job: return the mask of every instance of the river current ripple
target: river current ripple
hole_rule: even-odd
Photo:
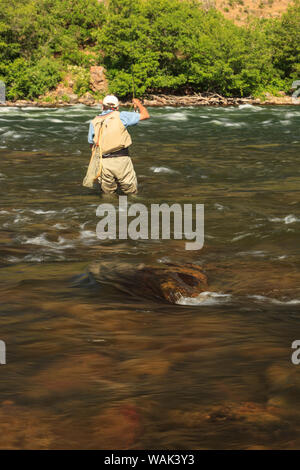
[[[8,364],[0,366],[0,414],[1,448],[211,449],[228,448],[299,448],[300,414],[299,407],[300,369],[291,362],[291,343],[300,337],[300,283],[299,264],[300,206],[299,189],[300,111],[297,106],[263,107],[247,105],[223,108],[160,108],[151,110],[151,119],[131,129],[134,144],[131,153],[139,182],[139,195],[129,199],[129,205],[137,202],[147,205],[154,203],[205,204],[205,244],[201,251],[185,251],[185,240],[98,240],[96,234],[96,210],[102,198],[80,186],[89,160],[87,140],[88,124],[99,109],[80,106],[54,109],[0,107],[0,242],[0,339],[6,342]],[[176,306],[118,289],[117,268],[123,264],[192,263],[202,265],[208,277],[209,290],[196,298],[181,298]],[[88,266],[95,261],[109,267],[115,284],[99,284],[86,275]],[[118,199],[109,199],[110,203],[118,206]]]

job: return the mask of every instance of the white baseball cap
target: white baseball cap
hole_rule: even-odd
[[[119,101],[117,97],[113,95],[107,95],[103,100],[103,105],[107,106],[118,107],[119,105]]]

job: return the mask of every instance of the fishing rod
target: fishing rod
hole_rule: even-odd
[[[131,64],[131,68],[132,84],[132,99],[135,99],[136,97],[136,90],[134,76],[133,68],[133,64]],[[132,106],[134,106],[134,112],[137,112],[137,108],[132,104],[130,109],[132,109]]]

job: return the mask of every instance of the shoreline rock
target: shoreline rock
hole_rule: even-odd
[[[215,93],[197,94],[181,96],[160,94],[161,95],[147,95],[143,100],[144,105],[150,107],[189,107],[212,106],[220,107],[233,106],[237,106],[245,104],[254,105],[300,105],[300,99],[296,101],[293,97],[282,94],[279,96],[273,96],[267,93],[265,100],[251,98],[231,97],[225,97]],[[0,103],[0,107],[29,107],[52,108],[68,107],[80,104],[92,107],[99,105],[99,102],[93,98],[92,94],[87,93],[81,97],[74,94],[66,101],[61,99],[53,103],[39,100],[35,101],[24,100],[8,101],[5,103]],[[131,101],[121,101],[121,106],[127,107],[131,105]]]

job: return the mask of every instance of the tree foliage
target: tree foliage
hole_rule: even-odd
[[[267,91],[288,90],[293,79],[299,78],[300,68],[300,3],[296,1],[281,18],[265,20],[254,20],[241,28],[214,9],[205,10],[194,0],[108,0],[104,3],[97,0],[0,0],[0,78],[7,82],[8,98],[34,98],[55,87],[68,67],[79,67],[88,71],[78,86],[79,91],[88,89],[88,72],[90,65],[102,64],[106,66],[111,91],[122,97],[131,94],[134,86],[138,95],[148,92],[194,92],[213,91],[229,96],[242,96],[257,95]]]

